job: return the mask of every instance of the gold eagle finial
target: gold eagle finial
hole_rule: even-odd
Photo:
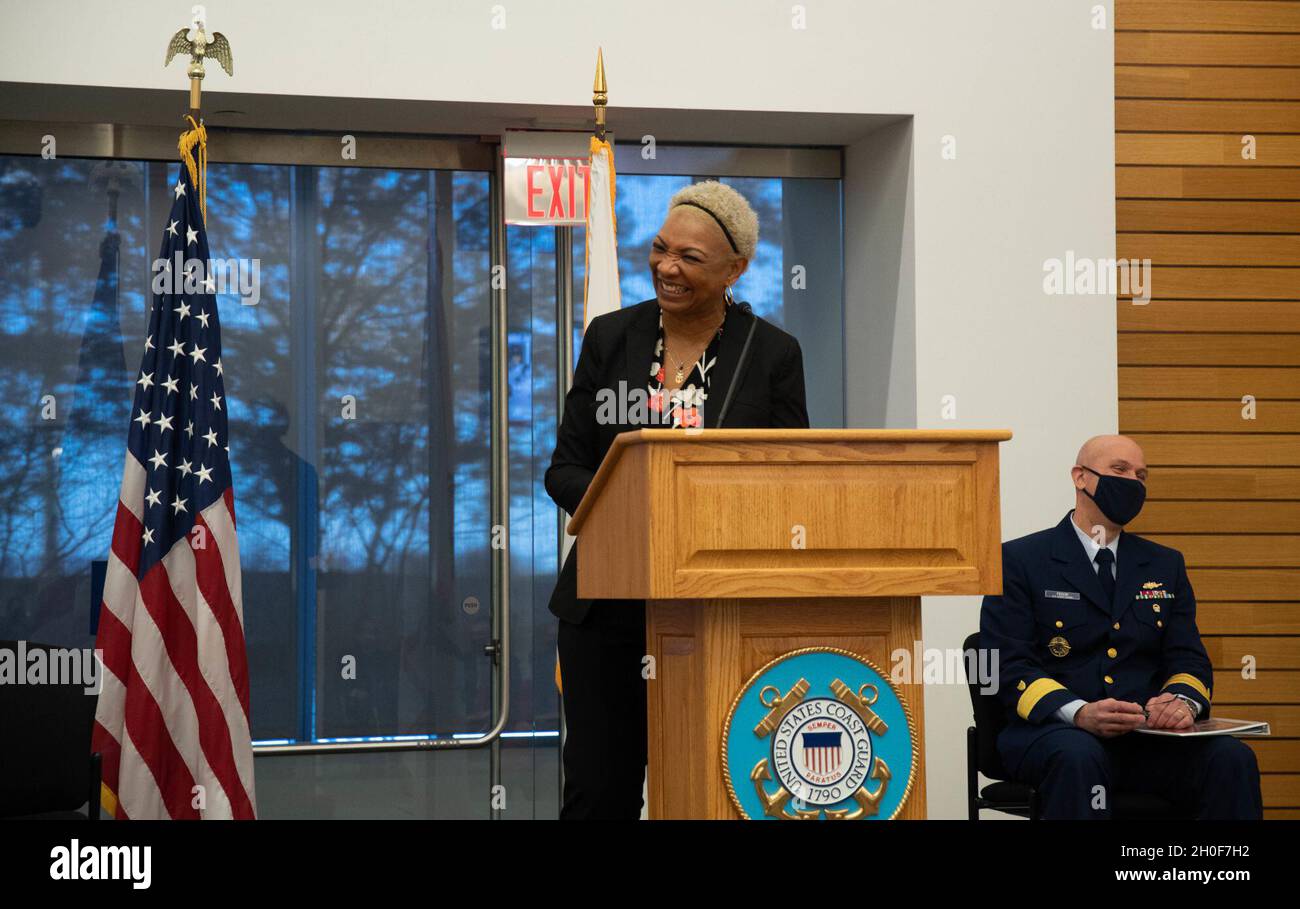
[[[222,33],[206,31],[206,14],[203,6],[195,6],[190,27],[180,29],[171,37],[166,53],[164,66],[168,65],[177,54],[188,54],[191,58],[188,74],[193,78],[203,78],[205,57],[216,61],[229,76],[233,76],[233,60],[230,43]]]

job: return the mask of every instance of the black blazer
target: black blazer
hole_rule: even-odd
[[[620,382],[625,382],[627,390],[647,388],[658,327],[658,300],[652,299],[594,318],[585,333],[550,465],[545,475],[545,486],[552,499],[572,516],[617,434],[648,427],[619,423],[597,423],[597,391],[607,388],[617,396]],[[716,421],[737,366],[753,318],[757,320],[745,368],[736,385],[724,424],[728,428],[808,428],[801,348],[793,336],[735,304],[727,307],[717,361],[713,368],[703,418],[704,428],[718,428]],[[577,545],[566,559],[549,603],[550,611],[559,618],[580,624],[593,601],[577,597]]]

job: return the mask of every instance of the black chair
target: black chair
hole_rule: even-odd
[[[1008,774],[1002,764],[996,745],[997,736],[1006,724],[1006,710],[995,694],[982,694],[980,681],[967,678],[975,725],[967,729],[967,776],[968,820],[980,820],[979,810],[993,810],[1032,820],[1039,819],[1039,802],[1036,790],[1031,785],[1007,780]],[[1117,792],[1114,798],[1112,817],[1121,820],[1167,820],[1184,818],[1172,803],[1158,796],[1143,793]],[[963,647],[966,653],[979,651],[979,632],[966,637]],[[992,782],[980,789],[978,782],[980,772]]]
[[[91,736],[98,696],[85,693],[85,684],[47,684],[0,684],[0,818],[98,820],[100,815],[101,755],[91,753]],[[17,664],[18,644],[12,641],[0,641],[0,649],[13,652],[14,664],[20,673],[26,668]],[[25,642],[25,652],[60,650],[52,645]],[[84,814],[79,810],[84,803],[88,808]]]

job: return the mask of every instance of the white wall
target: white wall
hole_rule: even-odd
[[[210,75],[206,88],[268,94],[573,105],[588,102],[595,46],[604,46],[615,127],[618,107],[912,114],[910,179],[914,193],[904,226],[914,256],[891,301],[853,259],[872,254],[865,212],[846,218],[846,337],[869,336],[889,307],[908,306],[892,320],[890,389],[915,389],[915,404],[891,399],[887,411],[872,404],[888,394],[866,369],[850,367],[845,400],[849,416],[884,415],[873,422],[928,427],[1008,427],[1017,435],[1003,447],[1003,537],[1009,538],[1055,523],[1071,503],[1066,472],[1082,438],[1117,426],[1114,297],[1045,297],[1041,291],[1042,261],[1072,249],[1082,257],[1114,255],[1113,128],[1113,32],[1092,28],[1093,0],[895,0],[810,0],[805,31],[791,28],[793,4],[774,0],[656,0],[652,3],[505,0],[505,29],[492,28],[493,3],[441,0],[321,0],[308,4],[251,0],[212,0],[209,24],[231,37],[237,78]],[[188,17],[189,2],[0,0],[0,81],[183,90],[182,63],[160,67],[168,35]],[[930,816],[955,818],[963,813],[962,751],[969,710],[964,688],[950,685],[926,693]],[[976,598],[927,599],[923,624],[927,646],[955,647],[978,620]],[[847,157],[846,200],[869,205],[860,187],[869,165],[852,149]],[[957,421],[940,420],[940,398],[957,395]],[[957,160],[940,158],[944,135],[956,137]],[[411,123],[411,131],[437,130],[436,123]]]

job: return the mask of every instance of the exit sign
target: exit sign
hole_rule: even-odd
[[[542,225],[565,225],[586,224],[586,197],[589,167],[589,158],[525,158],[507,157],[504,163],[505,222],[509,224]]]

